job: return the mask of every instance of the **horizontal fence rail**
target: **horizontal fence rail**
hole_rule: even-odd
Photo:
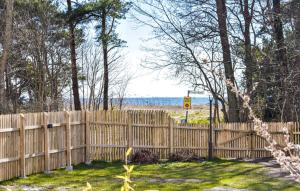
[[[81,111],[19,114],[5,115],[0,115],[0,181],[10,179],[16,177],[24,177],[31,174],[41,172],[47,173],[53,169],[64,168],[71,170],[73,165],[85,162],[89,163],[93,160],[104,160],[108,161],[117,160],[123,160],[126,151],[129,147],[133,148],[134,152],[142,149],[146,149],[158,155],[160,159],[167,159],[171,153],[187,150],[192,152],[200,157],[207,157],[208,153],[208,149],[209,125],[186,125],[178,124],[164,111],[135,111]],[[270,153],[264,149],[267,145],[266,141],[255,133],[253,129],[253,124],[249,123],[230,123],[226,124],[220,124],[213,127],[213,153],[214,157],[225,158],[252,158],[271,157]],[[298,123],[268,123],[270,132],[279,145],[284,143],[284,138],[282,128],[284,126],[288,127],[292,138],[295,143],[300,143],[300,131]]]

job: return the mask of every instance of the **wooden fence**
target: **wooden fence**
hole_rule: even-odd
[[[71,169],[73,165],[94,160],[105,160],[109,161],[123,159],[126,149],[131,147],[136,151],[142,149],[148,149],[157,154],[162,159],[168,158],[169,154],[182,150],[189,150],[202,157],[206,157],[208,153],[208,141],[209,125],[184,125],[176,124],[174,120],[166,113],[162,111],[111,111],[107,112],[101,111],[74,111],[70,112],[32,113],[25,114],[0,115],[0,180],[7,180],[16,177],[22,177],[39,172],[48,172],[54,169],[63,168]],[[251,158],[266,157],[271,156],[269,152],[265,150],[266,142],[260,137],[253,132],[253,125],[244,123],[231,123],[229,124],[221,124],[213,128],[214,156],[222,158]],[[283,142],[283,134],[281,130],[282,126],[288,124],[270,123],[269,128],[278,143]],[[288,126],[293,138],[297,144],[300,140],[300,133],[298,124],[294,123]]]

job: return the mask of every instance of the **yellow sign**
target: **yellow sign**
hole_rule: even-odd
[[[183,108],[186,109],[191,109],[191,97],[185,96],[184,99],[183,104]]]

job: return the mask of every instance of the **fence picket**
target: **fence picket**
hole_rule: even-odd
[[[20,175],[23,179],[26,175],[25,160],[25,142],[26,144],[25,135],[25,118],[23,114],[20,114],[21,125],[20,128],[20,146],[19,150],[20,154]]]
[[[91,150],[91,142],[90,125],[90,117],[91,113],[89,111],[85,111],[85,162],[86,164],[90,164],[91,162],[90,156]]]
[[[68,111],[65,111],[65,121],[66,137],[66,141],[67,159],[66,161],[67,165],[66,169],[68,170],[72,170],[73,169],[72,164],[71,145],[72,147],[71,142],[71,132],[70,119],[70,115]]]
[[[45,157],[44,162],[45,170],[44,168],[44,173],[49,173],[50,171],[50,161],[49,144],[49,130],[47,126],[48,126],[48,114],[44,112],[43,115],[43,120],[44,136],[44,155]]]

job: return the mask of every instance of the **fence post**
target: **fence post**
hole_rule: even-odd
[[[295,123],[293,122],[288,122],[287,125],[288,130],[290,138],[290,141],[294,143],[294,144],[298,144],[299,143],[295,143],[294,136]]]
[[[85,164],[90,165],[91,163],[91,159],[90,155],[91,157],[90,141],[90,135],[91,137],[90,130],[90,112],[86,110],[85,111],[85,143],[86,147],[85,152]]]
[[[169,115],[169,147],[170,153],[169,151],[169,156],[174,152],[173,147],[173,130],[174,124],[172,119]]]
[[[253,159],[255,158],[254,151],[254,139],[253,141],[255,134],[254,127],[252,123],[248,124],[250,125],[250,158]]]
[[[25,165],[26,167],[25,161],[26,163],[25,154],[25,118],[23,114],[20,114],[21,125],[20,128],[20,174],[21,178],[25,178],[26,176],[26,170]]]
[[[213,141],[212,143],[213,139],[212,141],[213,134],[212,119],[212,100],[213,99],[209,98],[210,106],[210,110],[209,125],[209,134],[208,149],[208,159],[211,160],[213,159]]]
[[[127,138],[128,138],[127,145],[128,143],[127,147],[129,148],[133,146],[133,136],[132,121],[132,116],[130,112],[131,111],[127,112],[128,120],[128,131]]]
[[[73,170],[72,164],[72,160],[71,145],[71,132],[70,117],[70,113],[67,111],[65,111],[65,116],[66,132],[66,141],[67,157],[67,165],[66,170],[70,171]]]
[[[48,115],[45,111],[43,114],[43,119],[44,135],[44,156],[45,154],[44,159],[44,173],[49,174],[50,172],[50,161],[49,144],[49,131],[47,125],[48,127]]]
[[[294,122],[294,128],[292,132],[293,132],[293,140],[294,144],[300,144],[298,132],[300,131],[299,128],[299,122]]]

